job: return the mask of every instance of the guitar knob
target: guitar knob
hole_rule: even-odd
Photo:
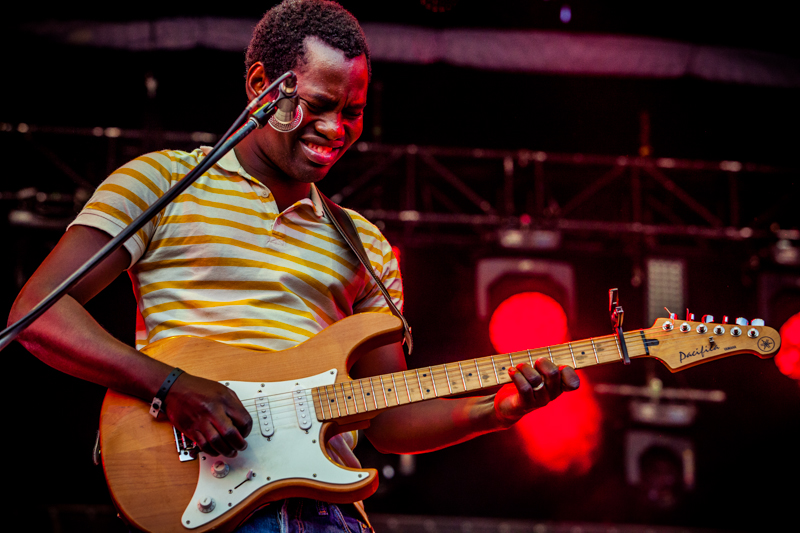
[[[204,497],[198,502],[197,506],[200,511],[204,513],[209,513],[213,511],[215,507],[215,502],[213,498],[209,497]]]
[[[764,326],[765,324],[764,320],[759,318],[754,318],[753,320],[752,318],[751,325],[754,326]]]
[[[708,315],[708,314],[703,316],[701,321],[704,323],[710,323],[714,322],[714,316],[712,315]]]
[[[230,466],[226,463],[222,461],[216,461],[212,467],[212,475],[217,478],[222,478],[228,475],[230,470]]]
[[[735,322],[736,324],[741,326],[745,326],[749,325],[749,323],[747,319],[742,317],[738,317]]]

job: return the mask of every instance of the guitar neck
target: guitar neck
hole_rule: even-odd
[[[312,393],[318,418],[323,421],[345,418],[366,418],[369,413],[412,403],[484,390],[511,382],[508,369],[521,363],[533,364],[539,358],[549,358],[556,366],[568,365],[576,369],[623,360],[623,352],[617,335],[610,335],[540,348],[449,363],[338,383],[314,389]],[[648,355],[651,341],[647,340],[642,329],[624,334],[629,357]]]

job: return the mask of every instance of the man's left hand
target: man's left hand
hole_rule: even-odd
[[[510,426],[527,413],[544,406],[558,397],[561,393],[576,390],[580,384],[580,380],[574,369],[568,366],[558,367],[547,358],[540,358],[534,364],[534,368],[527,364],[521,364],[509,369],[509,374],[513,382],[502,387],[495,396],[494,405],[496,415],[503,426]]]

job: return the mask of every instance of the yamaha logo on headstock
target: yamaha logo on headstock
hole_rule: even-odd
[[[764,352],[768,352],[772,351],[775,346],[775,342],[769,337],[762,337],[757,344],[759,349]]]

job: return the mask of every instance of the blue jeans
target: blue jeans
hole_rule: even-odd
[[[373,531],[362,521],[362,517],[353,505],[339,505],[308,499],[292,498],[272,503],[256,512],[247,522],[237,529],[235,533],[364,533]]]

